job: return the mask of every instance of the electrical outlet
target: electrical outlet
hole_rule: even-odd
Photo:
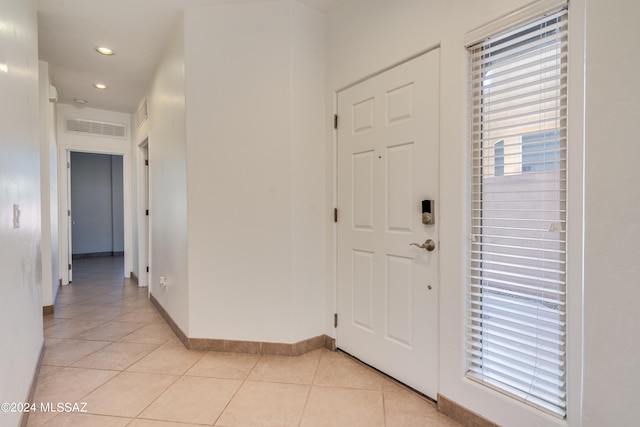
[[[166,292],[167,290],[167,286],[166,277],[164,276],[160,276],[159,280],[159,284],[162,289]]]

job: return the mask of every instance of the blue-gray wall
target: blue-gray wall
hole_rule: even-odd
[[[71,152],[71,197],[73,228],[72,233],[72,255],[124,252],[123,182],[123,167],[122,156],[89,153]]]

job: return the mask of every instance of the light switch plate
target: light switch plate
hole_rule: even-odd
[[[13,228],[15,229],[20,228],[20,210],[19,205],[15,204],[13,206]]]

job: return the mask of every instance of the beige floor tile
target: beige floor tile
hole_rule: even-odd
[[[319,363],[318,368],[314,382],[314,385],[319,385],[333,387],[340,387],[369,390],[382,390],[382,376],[372,370],[344,355],[339,353],[329,352],[323,352]]]
[[[119,317],[118,321],[135,322],[142,322],[149,323],[151,322],[166,323],[157,311],[152,307],[142,307],[134,310],[124,315]]]
[[[312,384],[315,375],[320,357],[320,352],[311,352],[306,354],[294,357],[280,356],[263,356],[252,371],[248,378],[249,380],[258,381],[267,381],[283,383],[300,384]]]
[[[56,324],[61,322],[65,320],[66,319],[60,318],[56,318],[52,316],[54,315],[45,315],[47,316],[43,316],[43,326],[45,329]]]
[[[109,341],[116,341],[142,327],[146,324],[142,323],[124,322],[116,321],[109,321],[89,330],[87,330],[73,337],[76,339]]]
[[[202,425],[171,422],[152,420],[137,419],[127,426],[129,427],[202,427]]]
[[[68,366],[88,355],[100,349],[109,344],[109,342],[76,340],[68,339],[70,340],[63,340],[54,345],[47,347],[43,361],[43,365]]]
[[[460,427],[461,425],[442,414],[438,411],[434,403],[428,401],[408,391],[401,392],[385,392],[384,397],[386,424],[387,427]]]
[[[62,322],[54,324],[54,325],[48,328],[44,329],[44,336],[47,338],[70,338],[98,326],[104,322],[96,321],[92,321],[69,319]]]
[[[382,375],[382,388],[383,392],[396,392],[398,393],[409,392],[413,394],[410,389],[397,381]]]
[[[90,277],[89,280],[84,283],[80,284],[81,281],[79,280],[74,281],[70,286],[63,286],[59,288],[58,295],[69,293],[73,293],[89,295],[93,295],[101,293],[105,293],[109,291],[109,289],[105,289],[100,287],[91,285],[90,283],[92,279]]]
[[[73,363],[73,366],[78,367],[97,369],[118,370],[123,370],[154,350],[159,346],[154,344],[128,343],[115,342],[110,344],[91,354]]]
[[[46,423],[52,419],[56,414],[51,413],[39,412],[33,412],[35,413],[30,413],[28,418],[27,427],[40,427],[46,425]]]
[[[38,383],[48,376],[52,375],[57,372],[61,371],[65,368],[63,367],[59,366],[41,365],[40,370],[38,378]]]
[[[170,344],[165,344],[143,358],[133,365],[128,368],[127,371],[135,372],[158,373],[165,374],[182,375],[198,361],[202,358],[205,352],[189,350],[182,345]]]
[[[183,345],[184,347],[184,345],[180,339],[176,336],[175,335],[165,344]]]
[[[45,423],[45,427],[125,427],[133,420],[130,418],[126,418],[106,416],[94,415],[82,413],[61,413]]]
[[[51,316],[54,318],[61,318],[70,319],[81,314],[89,312],[95,308],[94,306],[83,304],[72,305],[56,304],[54,307],[54,312]]]
[[[215,424],[217,426],[250,427],[279,427],[298,426],[300,421],[309,390],[309,386],[289,384],[281,384],[246,381],[242,386]]]
[[[109,294],[101,294],[97,295],[90,296],[87,300],[84,301],[85,304],[89,304],[102,307],[100,308],[119,308],[117,306],[121,300],[121,296],[116,296]],[[125,310],[131,311],[132,307],[130,307]]]
[[[189,423],[212,425],[227,405],[243,382],[238,380],[196,377],[181,377],[143,412],[139,417],[160,420]]]
[[[125,283],[124,286],[113,287],[104,295],[111,296],[120,297],[137,296],[141,299],[147,301],[149,300],[148,295],[148,288],[144,287],[140,287],[135,284],[129,284]]]
[[[259,360],[261,356],[252,354],[233,353],[215,352],[211,351],[205,353],[203,357],[191,368],[187,371],[185,375],[219,378],[238,379],[246,379],[249,374]]]
[[[85,395],[106,382],[118,373],[114,371],[101,371],[73,368],[63,368],[45,376],[40,375],[38,381],[33,401],[39,407],[41,403],[50,403],[54,404],[67,402],[72,403],[80,402]],[[38,411],[29,415],[29,425],[34,426],[42,425],[47,421],[56,416],[56,413]]]
[[[90,296],[85,294],[73,293],[59,293],[56,298],[56,304],[68,305],[77,304],[81,304],[87,300]]]
[[[89,369],[67,367],[38,380],[34,400],[36,402],[76,402],[88,393],[109,380],[115,376],[119,372],[103,370],[98,371]]]
[[[142,298],[138,295],[129,295],[131,296],[126,296],[122,298],[118,301],[118,305],[124,307],[132,307],[134,308],[145,307],[150,303],[146,298]]]
[[[113,306],[106,306],[74,317],[74,320],[91,320],[107,322],[108,321],[117,321],[119,316],[121,316],[131,311],[131,309],[126,309],[121,307]]]
[[[121,342],[130,342],[156,344],[164,344],[171,340],[175,335],[168,325],[160,323],[152,323],[144,325],[143,327],[120,339]]]
[[[66,340],[62,338],[45,338],[45,347],[48,349]]]
[[[300,426],[305,427],[384,427],[385,423],[382,391],[376,391],[320,387],[312,387]]]
[[[155,374],[122,372],[83,398],[87,403],[88,413],[104,415],[114,415],[126,417],[135,417],[168,388],[177,378],[176,376]],[[97,370],[93,372],[101,372]]]

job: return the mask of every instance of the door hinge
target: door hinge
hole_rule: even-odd
[[[68,264],[68,270],[71,271],[72,267],[72,265],[70,264]]]
[[[337,223],[338,221],[338,209],[336,208],[334,208],[334,222]]]
[[[338,314],[336,313],[334,313],[334,328],[337,328],[338,326]]]
[[[334,114],[334,121],[333,126],[334,124],[334,129],[338,129],[338,115],[336,114]]]
[[[145,159],[145,166],[148,166],[149,164],[149,163],[148,159]]]
[[[67,167],[69,170],[70,166],[70,162],[67,162]]]
[[[146,267],[146,271],[148,274],[149,270],[149,266]]]
[[[68,216],[71,216],[71,210],[68,210]]]
[[[146,212],[146,216],[149,216],[149,211],[147,208]]]

